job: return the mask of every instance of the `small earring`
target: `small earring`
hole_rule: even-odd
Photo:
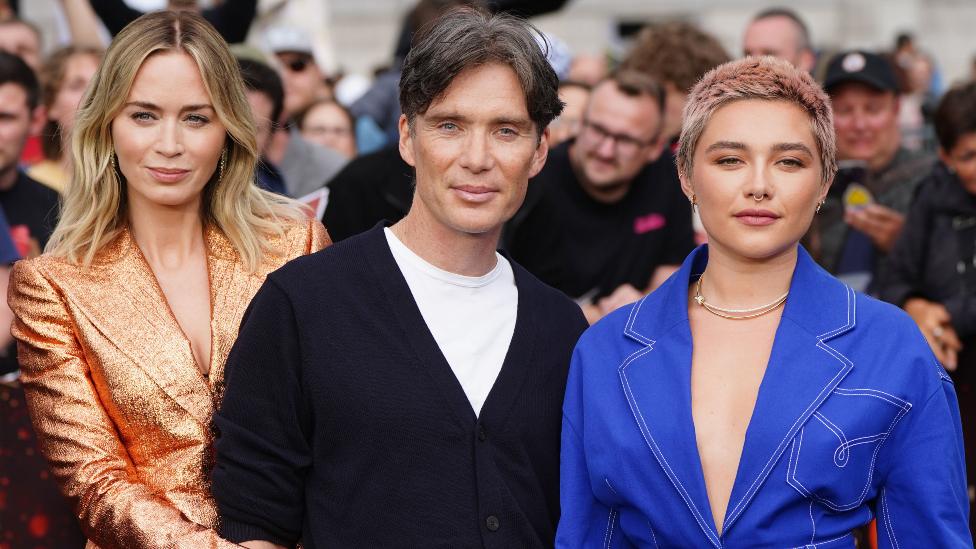
[[[691,198],[690,196],[689,200],[692,206],[697,206],[697,198],[695,193],[692,193]]]
[[[113,172],[115,172],[118,170],[117,166],[116,155],[113,151],[110,156],[110,164],[112,168]]]
[[[226,166],[227,155],[227,151],[226,146],[222,151],[218,169],[218,183],[222,180]]]
[[[815,214],[819,214],[823,205],[825,204],[825,199],[818,203],[815,210]]]

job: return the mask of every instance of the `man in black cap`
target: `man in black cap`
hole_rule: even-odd
[[[829,63],[824,82],[833,104],[838,157],[840,168],[819,218],[820,261],[830,271],[859,291],[869,291],[877,282],[878,268],[898,237],[916,186],[930,172],[934,157],[902,148],[898,121],[899,103],[897,82],[891,62],[878,55],[861,50],[839,53]]]

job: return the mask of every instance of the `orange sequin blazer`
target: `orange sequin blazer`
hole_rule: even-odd
[[[209,379],[198,370],[189,343],[173,315],[150,268],[128,229],[99,251],[90,267],[81,266],[48,255],[16,263],[11,276],[9,303],[16,316],[12,332],[17,339],[22,382],[39,443],[63,492],[72,501],[91,548],[179,548],[238,547],[216,535],[217,513],[209,492],[207,463],[211,454],[210,421],[223,384],[224,365],[246,307],[268,273],[295,257],[321,249],[331,241],[319,221],[291,225],[283,236],[278,237],[256,273],[248,272],[228,240],[215,228],[206,229],[210,283],[212,348]]]

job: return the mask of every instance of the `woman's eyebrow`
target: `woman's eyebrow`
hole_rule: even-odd
[[[722,149],[726,149],[745,150],[749,148],[745,144],[741,142],[731,141],[718,141],[708,146],[705,152],[707,153],[715,150]]]

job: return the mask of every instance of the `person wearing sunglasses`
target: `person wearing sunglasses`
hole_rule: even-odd
[[[591,323],[616,308],[637,299],[676,269],[685,255],[694,247],[690,208],[681,193],[672,155],[664,151],[666,140],[662,134],[663,90],[653,78],[637,71],[621,71],[605,79],[594,88],[584,110],[579,136],[551,150],[549,161],[530,186],[525,205],[508,226],[506,242],[513,257],[542,280],[578,300]]]
[[[284,92],[284,107],[273,121],[271,133],[264,158],[279,170],[288,194],[296,198],[301,198],[325,186],[347,163],[348,159],[338,152],[306,140],[302,137],[294,120],[302,112],[317,101],[332,98],[332,92],[319,65],[315,62],[312,40],[302,29],[288,26],[279,26],[268,29],[265,35],[266,49],[274,54],[274,59]]]

